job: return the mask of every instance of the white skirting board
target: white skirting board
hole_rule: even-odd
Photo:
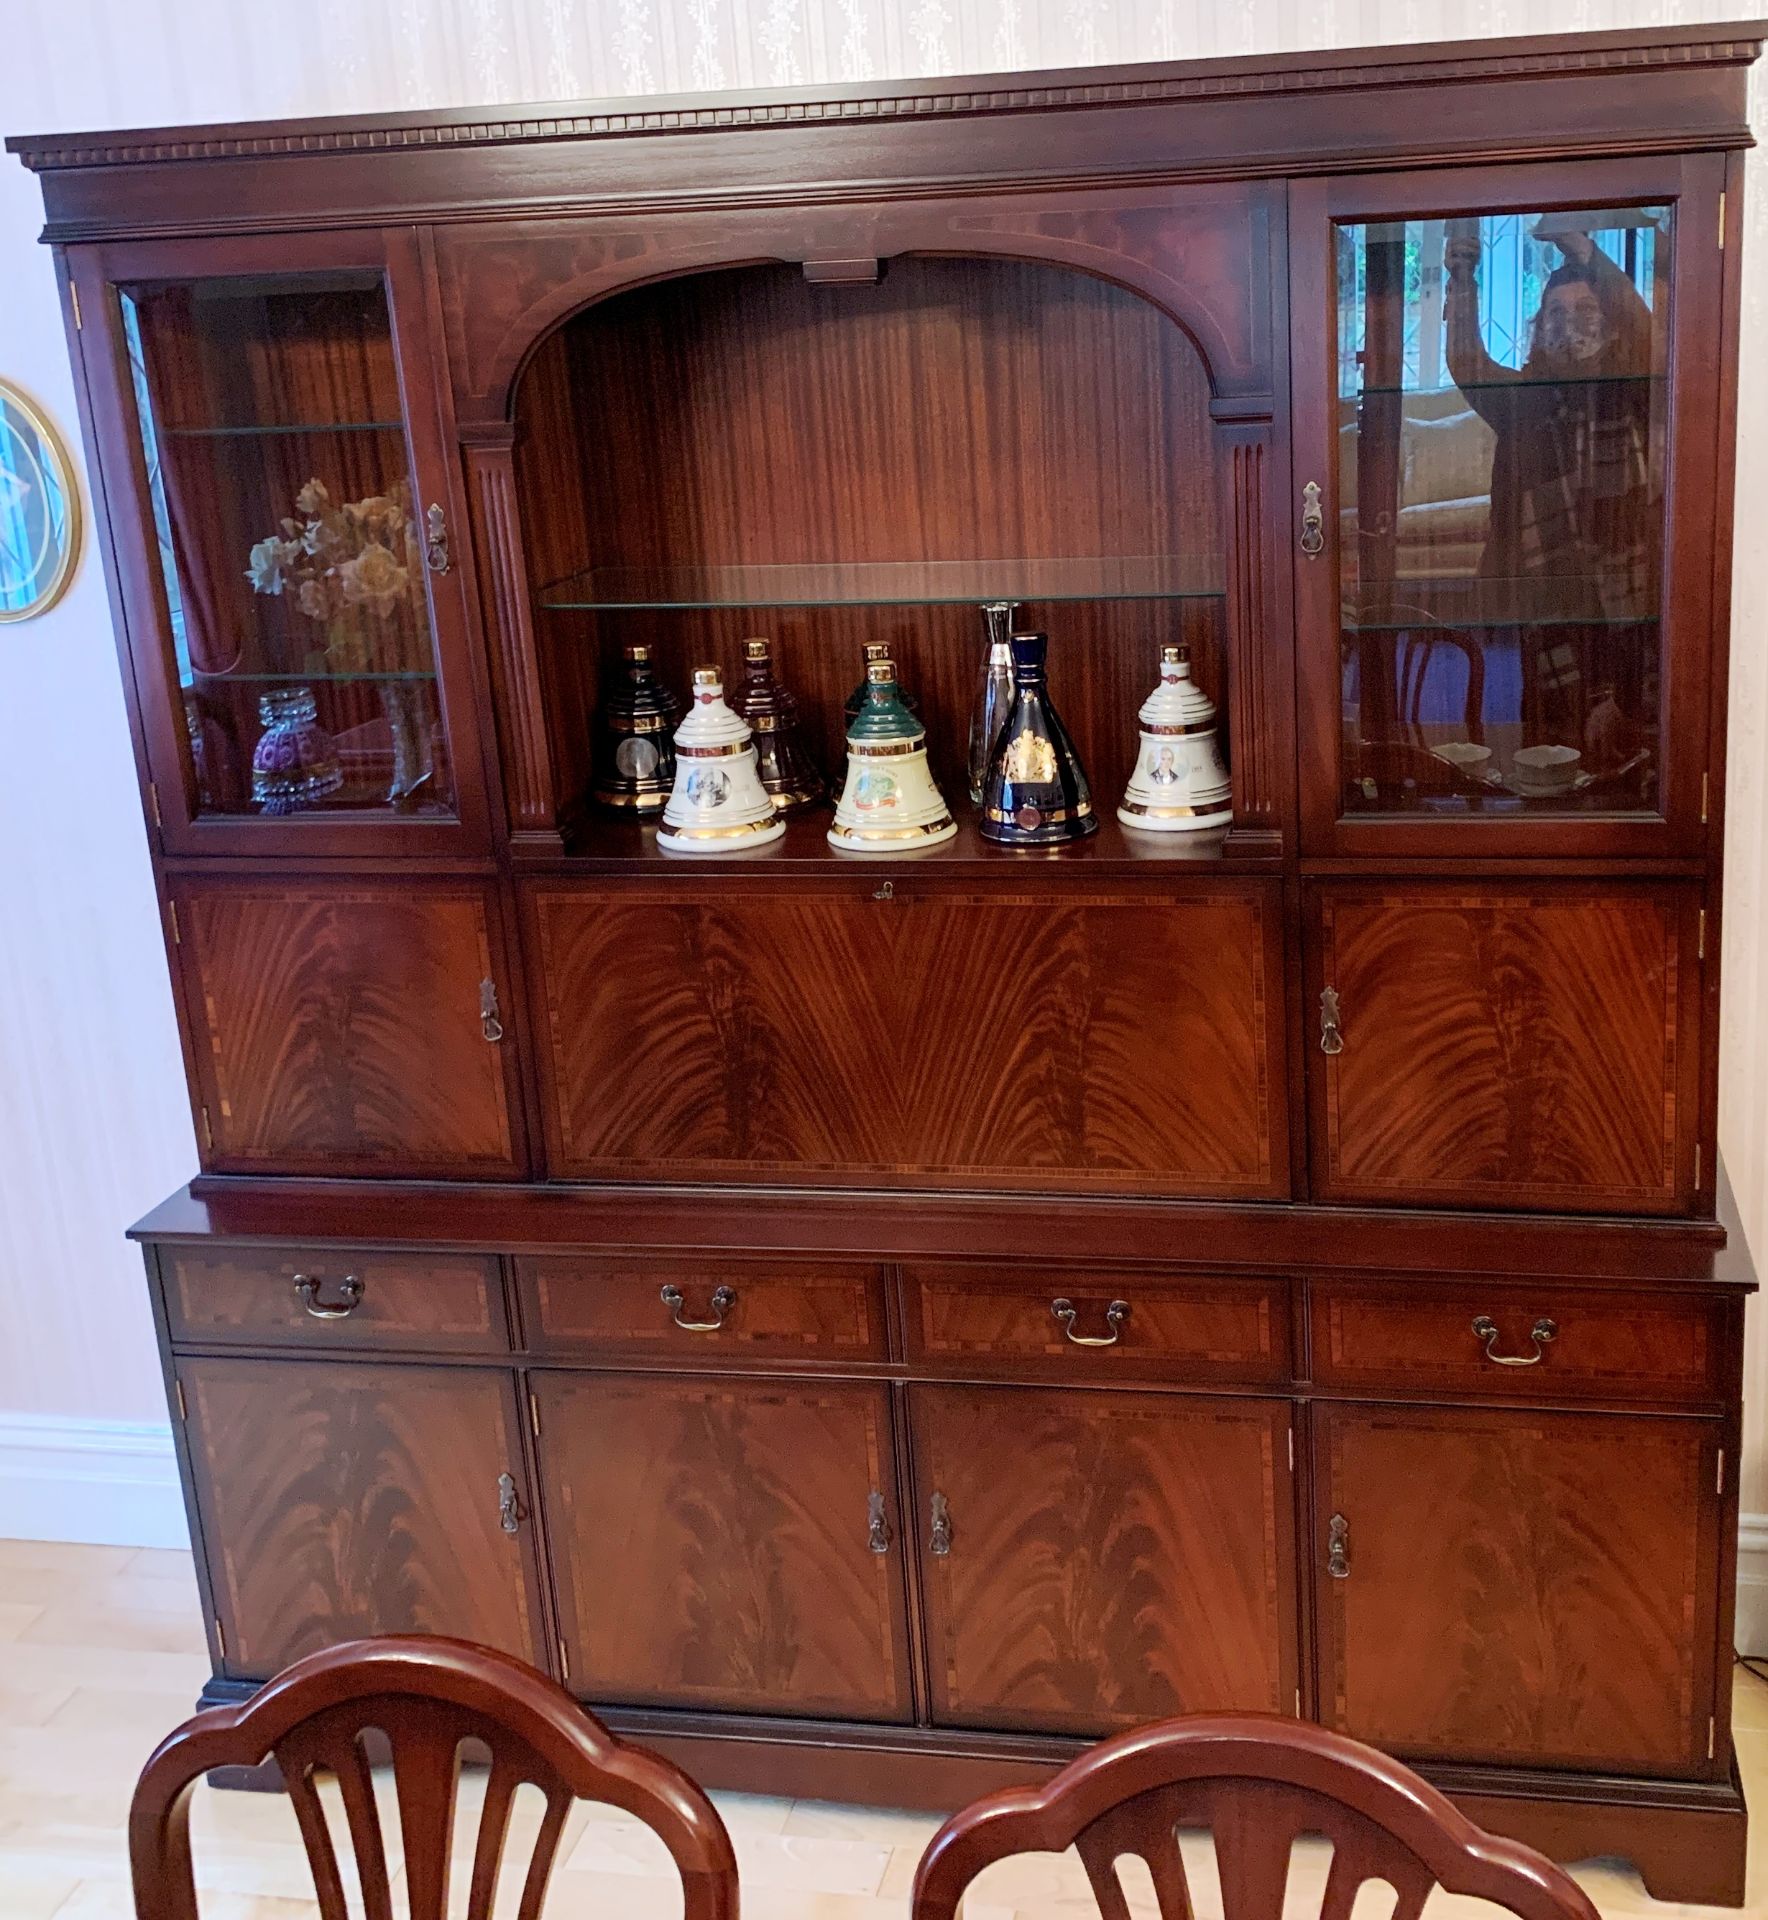
[[[1768,1659],[1768,1514],[1740,1514],[1739,1529],[1738,1583],[1735,1643],[1738,1652]]]
[[[106,1421],[20,1413],[0,1413],[0,1538],[47,1540],[110,1545],[185,1548],[189,1540],[170,1427],[163,1423]]]

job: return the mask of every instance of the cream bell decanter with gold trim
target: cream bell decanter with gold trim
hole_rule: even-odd
[[[675,781],[657,835],[658,846],[670,852],[704,854],[735,853],[779,839],[786,830],[760,777],[750,726],[725,703],[719,670],[704,666],[693,673],[693,701],[674,736],[676,760]]]
[[[928,761],[924,728],[904,702],[893,662],[887,657],[868,662],[866,695],[847,733],[848,758],[845,782],[828,840],[836,849],[871,854],[900,854],[942,844],[955,836],[957,828],[935,784]]]
[[[1170,644],[1162,649],[1159,684],[1139,709],[1140,741],[1136,764],[1117,814],[1124,826],[1149,833],[1197,831],[1231,824],[1230,782],[1216,742],[1216,708],[1192,679],[1187,648]]]

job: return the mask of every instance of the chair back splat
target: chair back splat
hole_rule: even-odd
[[[1116,1863],[1127,1854],[1147,1862],[1162,1920],[1193,1920],[1200,1904],[1188,1883],[1179,1832],[1206,1828],[1214,1838],[1223,1920],[1283,1920],[1294,1842],[1315,1835],[1332,1847],[1319,1920],[1349,1920],[1360,1886],[1372,1879],[1388,1882],[1396,1896],[1392,1920],[1418,1920],[1432,1887],[1494,1903],[1527,1920],[1599,1920],[1594,1906],[1564,1871],[1518,1842],[1484,1833],[1417,1774],[1371,1748],[1327,1730],[1275,1716],[1222,1714],[1165,1722],[1124,1734],[1087,1752],[1040,1788],[1010,1790],[984,1799],[950,1818],[931,1842],[916,1875],[912,1920],[953,1920],[966,1887],[987,1865],[1019,1853],[1078,1851],[1103,1920],[1132,1920]]]
[[[506,1655],[441,1638],[387,1638],[340,1644],[294,1664],[242,1706],[205,1711],[168,1736],[146,1765],[133,1798],[128,1835],[138,1920],[199,1920],[188,1829],[191,1796],[203,1775],[218,1768],[279,1764],[312,1866],[322,1920],[347,1920],[345,1876],[318,1786],[327,1776],[337,1781],[366,1920],[394,1920],[388,1850],[371,1770],[371,1756],[390,1755],[411,1920],[445,1920],[462,1757],[490,1757],[466,1903],[469,1920],[491,1920],[518,1788],[529,1783],[544,1797],[544,1812],[522,1884],[517,1920],[539,1920],[571,1802],[580,1799],[615,1805],[646,1823],[665,1844],[683,1879],[685,1920],[737,1920],[737,1870],[726,1828],[705,1794],[668,1760],[620,1742],[552,1680]]]

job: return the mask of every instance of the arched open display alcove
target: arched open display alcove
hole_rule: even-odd
[[[679,690],[702,662],[738,674],[744,637],[767,634],[825,768],[839,768],[844,698],[863,676],[862,645],[887,641],[926,718],[933,766],[951,805],[962,803],[966,736],[983,648],[982,601],[1018,600],[1020,625],[1050,632],[1051,686],[1108,819],[1133,760],[1136,709],[1155,679],[1161,644],[1188,643],[1203,686],[1225,706],[1225,574],[1208,368],[1189,335],[1163,310],[1122,286],[1076,269],[1000,256],[898,256],[872,282],[821,284],[791,264],[743,265],[650,282],[581,309],[546,335],[529,358],[515,394],[515,472],[559,799],[566,808],[587,787],[589,730],[600,688],[625,644],[648,643],[664,678]]]

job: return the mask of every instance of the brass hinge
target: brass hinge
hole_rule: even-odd
[[[224,1628],[218,1615],[214,1619],[214,1623],[217,1642],[221,1656],[225,1661],[229,1656],[228,1647]]]
[[[83,320],[78,285],[71,277],[68,282],[73,321],[76,331],[83,331]]]
[[[537,1398],[531,1390],[528,1396],[532,1433],[537,1440],[540,1436],[541,1432],[541,1419]]]
[[[1709,1761],[1715,1758],[1716,1752],[1716,1716],[1709,1716],[1709,1734],[1707,1748],[1707,1757]]]
[[[562,1679],[568,1682],[570,1677],[570,1666],[565,1643],[561,1634],[557,1640],[557,1645]]]
[[[1720,1448],[1717,1457],[1716,1492],[1721,1495],[1724,1493],[1725,1479],[1726,1455],[1725,1450]]]
[[[1704,963],[1706,955],[1706,928],[1707,916],[1706,911],[1703,907],[1698,914],[1697,959]]]
[[[177,946],[182,946],[181,931],[175,900],[168,900],[167,909],[173,942]]]
[[[1699,1190],[1701,1183],[1702,1151],[1701,1144],[1698,1140],[1695,1144],[1694,1157],[1694,1187]]]
[[[1302,1703],[1301,1690],[1298,1685],[1295,1690],[1294,1696],[1295,1706],[1295,1715],[1298,1719],[1302,1717]]]
[[[151,816],[156,830],[163,830],[163,822],[160,801],[156,783],[150,780],[147,784],[147,792]]]
[[[1699,821],[1704,825],[1708,823],[1709,813],[1709,789],[1710,775],[1708,771],[1703,770]]]
[[[1723,189],[1718,196],[1718,244],[1719,250],[1723,251],[1726,243],[1726,221],[1727,199],[1726,193]]]
[[[1293,1427],[1291,1426],[1287,1433],[1288,1457],[1289,1472],[1293,1473],[1295,1468],[1295,1452]]]
[[[178,1416],[182,1423],[188,1420],[187,1404],[181,1379],[174,1379],[174,1387]]]
[[[212,1151],[214,1147],[214,1138],[209,1109],[204,1103],[200,1108],[201,1123],[205,1146],[208,1150]]]

